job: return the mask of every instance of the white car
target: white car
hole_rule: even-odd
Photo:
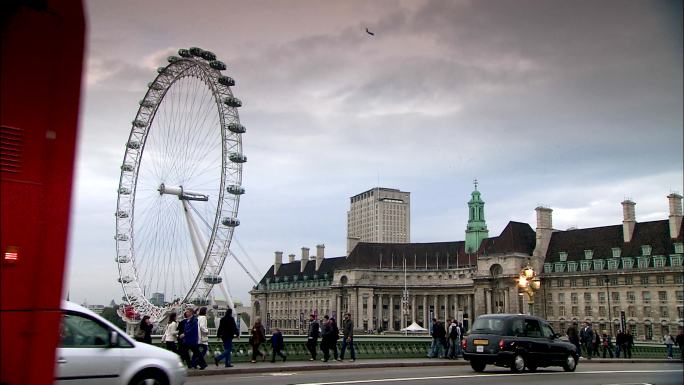
[[[106,385],[114,384],[123,385],[153,384],[162,385],[179,385],[185,382],[187,371],[178,355],[170,351],[144,343],[135,341],[124,332],[100,316],[83,307],[65,300],[62,304],[61,339],[56,352],[56,384],[73,385],[79,384]]]

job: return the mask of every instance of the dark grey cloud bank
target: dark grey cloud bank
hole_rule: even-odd
[[[168,52],[194,44],[214,50],[238,82],[234,90],[244,102],[240,118],[249,130],[243,142],[248,159],[244,180],[248,193],[241,202],[238,238],[263,272],[270,266],[274,249],[297,254],[300,247],[326,243],[329,256],[344,255],[348,197],[378,184],[412,191],[412,241],[462,240],[467,217],[466,205],[474,176],[480,180],[491,235],[498,234],[509,219],[534,223],[533,208],[542,203],[553,207],[556,227],[609,225],[621,221],[620,202],[626,195],[636,199],[639,220],[657,219],[666,216],[665,194],[682,188],[682,1],[436,1],[320,2],[316,1],[198,2],[91,2],[87,3],[90,26],[88,65],[79,159],[77,197],[72,231],[70,279],[73,296],[103,302],[119,296],[112,260],[116,185],[123,149],[137,104]],[[231,284],[236,296],[246,300],[249,282],[237,276]],[[94,270],[103,272],[101,277],[73,279]],[[364,33],[367,26],[377,33],[373,38]]]

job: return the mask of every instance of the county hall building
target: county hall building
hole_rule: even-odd
[[[597,329],[616,332],[625,324],[639,340],[659,340],[665,331],[677,334],[677,328],[684,326],[684,237],[682,233],[682,195],[672,193],[662,202],[670,207],[668,219],[638,223],[635,213],[635,203],[629,200],[623,201],[623,224],[583,229],[555,230],[552,226],[552,208],[536,207],[537,224],[534,230],[529,224],[510,221],[498,236],[489,236],[484,213],[484,202],[476,186],[468,203],[469,217],[465,232],[465,240],[427,243],[409,243],[407,234],[398,242],[365,242],[358,232],[348,244],[353,246],[347,256],[326,258],[324,245],[317,245],[315,256],[304,246],[298,259],[291,253],[285,262],[281,251],[275,252],[275,262],[251,292],[252,317],[261,317],[269,327],[277,327],[289,334],[303,333],[309,314],[340,316],[345,312],[351,312],[356,329],[398,331],[414,322],[427,327],[432,317],[442,319],[456,317],[468,326],[477,315],[492,313],[520,313],[528,311],[528,297],[520,292],[517,280],[522,269],[529,265],[539,272],[541,286],[534,295],[534,314],[548,319],[557,331],[564,331],[571,322],[592,321]],[[408,193],[390,189],[374,189],[351,198],[352,210],[360,203],[372,205],[370,193],[383,197],[384,210],[395,215],[393,227],[401,233],[409,226],[404,219],[409,213]],[[348,230],[365,224],[355,215],[347,215],[358,223],[348,224]]]

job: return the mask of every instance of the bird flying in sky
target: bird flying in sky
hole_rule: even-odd
[[[375,36],[375,33],[371,32],[367,27],[366,29],[366,33],[367,33],[372,36]]]

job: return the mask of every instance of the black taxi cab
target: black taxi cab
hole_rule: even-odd
[[[574,371],[579,360],[579,354],[573,344],[559,339],[559,335],[555,333],[546,320],[537,317],[519,314],[490,314],[480,316],[476,319],[469,333],[462,341],[462,347],[464,359],[468,360],[474,371],[482,372],[488,364],[510,368],[514,372],[521,372],[525,370],[534,371],[539,367],[560,366],[566,371]]]

